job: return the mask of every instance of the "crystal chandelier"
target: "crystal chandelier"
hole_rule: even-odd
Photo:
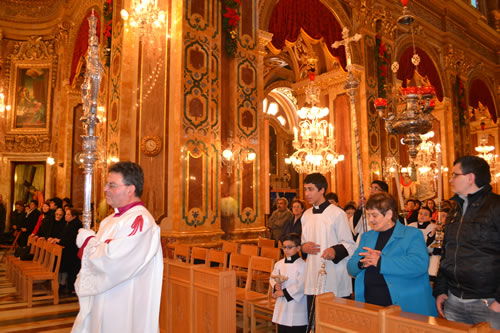
[[[306,98],[306,105],[310,105],[309,107],[303,106],[297,113],[300,119],[299,128],[294,127],[294,139],[292,144],[295,151],[290,158],[286,158],[285,162],[291,164],[298,173],[325,173],[333,171],[338,162],[344,160],[344,156],[340,155],[335,152],[335,143],[333,125],[322,119],[329,114],[328,108],[321,108],[316,106],[319,102],[320,88],[314,85],[314,68],[311,68],[309,75],[310,82],[305,90]]]
[[[120,13],[123,20],[128,21],[130,26],[137,29],[141,38],[145,35],[149,27],[159,28],[165,23],[166,17],[165,12],[161,10],[157,7],[157,0],[133,0],[132,9],[130,13],[125,9],[122,9]]]
[[[488,139],[487,135],[481,134],[479,141],[479,145],[474,149],[478,152],[477,156],[482,158],[489,164],[492,177],[492,181],[497,182],[497,180],[500,176],[500,170],[498,160],[498,155],[494,153],[496,147],[488,145]]]
[[[394,93],[396,105],[402,104],[403,107],[401,111],[391,109],[387,110],[387,99],[378,97],[375,101],[375,106],[381,119],[385,120],[387,132],[395,134],[400,134],[404,136],[402,140],[404,144],[409,146],[408,150],[411,158],[415,159],[418,152],[418,146],[422,141],[420,135],[427,133],[432,127],[432,123],[434,118],[431,113],[434,108],[435,104],[434,98],[435,94],[435,89],[431,84],[423,86],[410,86]],[[409,12],[407,6],[408,0],[402,0],[404,8],[402,16],[398,20],[398,24],[410,26],[414,53],[411,61],[417,68],[420,62],[420,58],[416,51],[413,35],[413,30],[411,26],[414,21],[414,17]],[[395,61],[391,67],[394,74],[399,70],[399,64]]]

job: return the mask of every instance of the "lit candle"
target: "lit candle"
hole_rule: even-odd
[[[438,206],[439,208],[442,200],[442,156],[440,148],[440,147],[439,143],[436,147],[437,154],[438,159],[437,163],[438,161]]]
[[[400,180],[398,169],[397,165],[394,169],[393,174],[394,177],[396,182],[396,187],[398,195],[398,198],[400,203],[400,207],[404,215],[405,210],[404,207],[404,201],[401,189]],[[407,223],[406,218],[405,220],[405,226]]]
[[[333,135],[333,125],[331,124],[329,124],[329,136],[332,137]]]
[[[298,139],[298,130],[295,126],[294,128],[294,141],[297,141]]]

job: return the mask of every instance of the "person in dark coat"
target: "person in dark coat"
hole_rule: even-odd
[[[78,248],[76,245],[76,239],[79,229],[83,227],[82,222],[78,219],[79,212],[75,209],[66,210],[65,216],[66,224],[64,230],[58,243],[64,247],[62,255],[60,271],[67,274],[67,282],[66,287],[69,292],[74,292],[74,283],[81,266],[80,258],[77,256],[78,252]]]
[[[47,239],[51,236],[54,223],[54,213],[50,210],[49,205],[49,201],[47,201],[43,204],[42,209],[42,213],[43,215],[41,223],[36,233],[37,236],[40,237]]]
[[[54,239],[61,239],[66,225],[65,217],[65,213],[63,209],[64,208],[57,208],[55,211],[54,215],[54,219],[53,226],[51,234],[49,238],[49,240]]]
[[[294,216],[286,222],[283,231],[282,239],[286,235],[291,233],[295,233],[301,236],[302,232],[302,227],[301,218],[303,213],[305,209],[305,204],[302,200],[298,199],[294,199],[292,202],[292,212]]]
[[[38,203],[36,200],[32,200],[29,205],[28,211],[26,212],[24,225],[21,228],[21,234],[18,240],[18,244],[21,246],[26,246],[27,244],[28,236],[32,234],[34,229],[41,214],[39,210],[37,209]]]
[[[18,231],[20,231],[22,227],[24,227],[25,223],[25,219],[26,215],[24,205],[25,204],[21,201],[17,201],[15,204],[15,210],[11,213],[10,220],[10,226],[13,232]],[[19,239],[18,241],[18,245],[19,243]]]

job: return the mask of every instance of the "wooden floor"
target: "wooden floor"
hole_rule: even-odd
[[[33,307],[28,308],[26,303],[21,300],[15,289],[6,277],[5,267],[5,263],[0,263],[0,332],[27,332],[31,333],[42,332],[70,332],[75,318],[78,312],[79,308],[78,302],[76,296],[66,297],[62,296],[58,305],[53,305],[52,301],[46,301],[34,302]]]

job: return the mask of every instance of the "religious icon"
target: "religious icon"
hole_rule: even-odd
[[[17,71],[15,97],[15,110],[14,129],[37,128],[43,129],[47,127],[47,115],[49,103],[50,89],[50,83],[49,79],[50,73],[49,68],[29,67],[31,68],[18,68]]]

